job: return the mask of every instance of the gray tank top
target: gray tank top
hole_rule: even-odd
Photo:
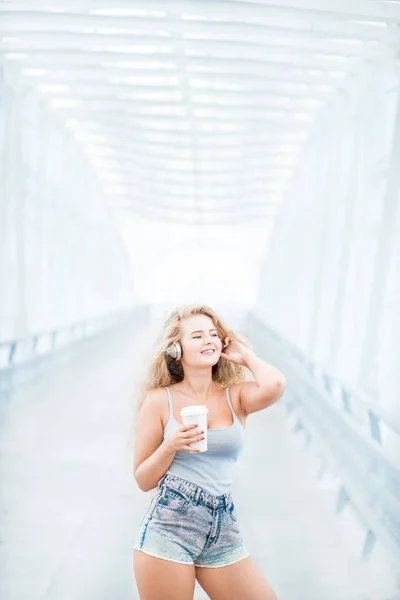
[[[233,424],[226,428],[207,429],[207,452],[193,453],[186,451],[177,451],[167,473],[171,474],[191,482],[205,489],[215,495],[221,495],[227,493],[231,490],[233,469],[244,446],[245,432],[244,428],[233,410],[229,393],[229,387],[226,387],[226,397],[233,416]],[[174,417],[172,400],[170,389],[166,387],[168,394],[170,414],[169,419],[164,430],[164,440],[172,435],[181,427],[181,423]]]

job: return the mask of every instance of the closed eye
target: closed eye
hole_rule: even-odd
[[[199,338],[202,336],[198,335],[197,336],[193,336],[192,340],[193,339]],[[218,334],[216,333],[215,334],[211,334],[213,335],[211,336],[218,337]]]

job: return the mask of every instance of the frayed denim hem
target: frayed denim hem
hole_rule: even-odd
[[[222,568],[236,563],[250,556],[250,554],[248,554],[231,562],[225,564],[219,565],[207,565],[195,564],[196,567],[207,568]]]
[[[195,566],[193,562],[180,561],[161,556],[147,551],[135,546],[133,549],[138,551],[143,552],[148,555],[161,559],[181,564],[191,565]]]
[[[250,556],[249,552],[248,554],[228,563],[220,565],[207,565],[197,564],[192,562],[180,561],[161,556],[147,551],[135,546],[133,549],[143,552],[148,555],[164,560],[181,564],[192,565],[196,567],[203,568],[222,568],[236,563],[244,559]]]

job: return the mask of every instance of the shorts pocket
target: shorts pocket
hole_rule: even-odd
[[[189,504],[189,499],[183,494],[179,491],[169,487],[165,487],[161,492],[157,500],[157,506],[168,509],[173,511],[184,512],[187,508]]]

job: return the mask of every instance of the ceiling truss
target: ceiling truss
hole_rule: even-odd
[[[290,182],[302,148],[316,124],[321,109],[366,65],[384,59],[396,59],[399,46],[400,3],[375,0],[278,0],[271,2],[200,0],[137,1],[133,0],[55,0],[44,2],[30,1],[4,1],[0,6],[0,59],[6,76],[14,84],[41,96],[50,110],[56,111],[65,124],[65,136],[71,136],[82,148],[97,176],[111,207],[162,220],[204,224],[233,223],[263,218],[269,225]]]

